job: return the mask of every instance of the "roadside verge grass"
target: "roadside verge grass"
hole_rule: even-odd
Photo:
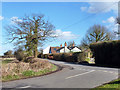
[[[115,80],[114,80],[110,82],[97,87],[90,90],[120,90],[120,78]]]
[[[13,61],[14,60],[8,59],[4,60],[3,59],[2,64],[7,64]]]
[[[55,65],[45,60],[39,60],[38,62],[30,64],[31,63],[26,63],[22,62],[18,63],[9,63],[9,61],[8,61],[1,62],[5,64],[4,66],[3,64],[2,75],[2,80],[3,82],[8,81],[22,79],[33,77],[45,75],[56,71],[58,70],[58,66]]]

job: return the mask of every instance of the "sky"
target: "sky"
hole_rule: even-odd
[[[45,42],[43,47],[41,48],[45,48],[50,45],[51,46],[60,46],[60,44],[64,45],[64,42],[75,41],[75,44],[79,45],[82,39],[85,35],[88,29],[95,24],[98,24],[106,26],[110,31],[114,31],[119,29],[117,29],[117,24],[115,23],[115,19],[118,15],[118,9],[117,5],[119,5],[115,2],[1,2],[0,5],[1,8],[2,6],[2,10],[0,10],[1,13],[0,16],[1,31],[0,34],[1,38],[0,39],[0,55],[3,55],[3,53],[9,50],[14,50],[15,47],[13,43],[5,43],[9,40],[5,39],[10,36],[5,33],[7,33],[4,27],[8,25],[14,24],[12,20],[22,21],[21,20],[20,18],[24,17],[25,15],[38,14],[43,14],[45,15],[45,19],[50,21],[55,27],[55,30],[56,34],[60,34],[62,36],[57,38],[51,42]]]

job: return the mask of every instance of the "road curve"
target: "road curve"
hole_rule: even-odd
[[[116,68],[106,68],[102,67],[88,66],[75,64],[71,64],[66,62],[58,61],[49,60],[50,62],[60,65],[64,67],[63,70],[47,75],[39,77],[32,78],[26,79],[18,80],[7,82],[2,83],[2,88],[93,88],[97,86],[101,85],[105,83],[118,78],[118,69]]]

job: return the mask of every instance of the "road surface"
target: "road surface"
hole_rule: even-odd
[[[26,79],[18,80],[7,82],[2,83],[2,87],[5,88],[93,88],[97,86],[101,85],[105,83],[118,78],[118,69],[116,68],[106,68],[102,67],[88,66],[75,64],[65,63],[67,62],[56,61],[50,60],[50,62],[57,64],[58,64],[64,67],[63,70],[47,75],[39,77],[32,78]]]

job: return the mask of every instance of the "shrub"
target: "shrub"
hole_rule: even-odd
[[[53,59],[56,60],[64,61],[69,62],[79,62],[84,61],[86,57],[84,52],[78,52],[74,53],[63,53],[57,54],[53,54]]]
[[[27,63],[29,62],[33,62],[34,56],[28,56],[30,57],[26,57],[23,61]]]
[[[78,53],[74,53],[75,60],[76,62],[80,62],[85,61],[86,57],[86,56],[85,52],[76,52]]]
[[[60,61],[64,61],[64,58],[62,53],[58,54],[57,52],[57,54],[53,54],[53,59],[56,60]]]
[[[119,66],[120,60],[119,61],[120,57],[120,54],[119,56],[120,50],[120,40],[115,40],[117,41],[112,41],[104,42],[94,43],[90,45],[90,48],[93,53],[93,54],[95,57],[95,63],[100,65],[115,66]]]
[[[41,54],[41,58],[44,58],[44,56],[45,55]]]
[[[38,58],[42,58],[42,55],[44,54],[40,53],[38,54]]]
[[[53,54],[49,54],[48,57],[48,59],[53,59]]]
[[[44,58],[48,58],[48,54],[44,54],[43,57]]]
[[[18,50],[14,52],[14,54],[17,59],[17,60],[22,61],[23,59],[23,62],[26,57],[26,55],[22,49],[18,49]]]
[[[52,64],[46,60],[41,60],[37,58],[32,59],[36,62],[32,63],[30,62],[29,64],[31,69],[35,71],[39,71],[41,69],[48,69],[52,67]]]
[[[5,55],[12,55],[12,51],[10,50],[8,50],[8,51],[3,54]]]

